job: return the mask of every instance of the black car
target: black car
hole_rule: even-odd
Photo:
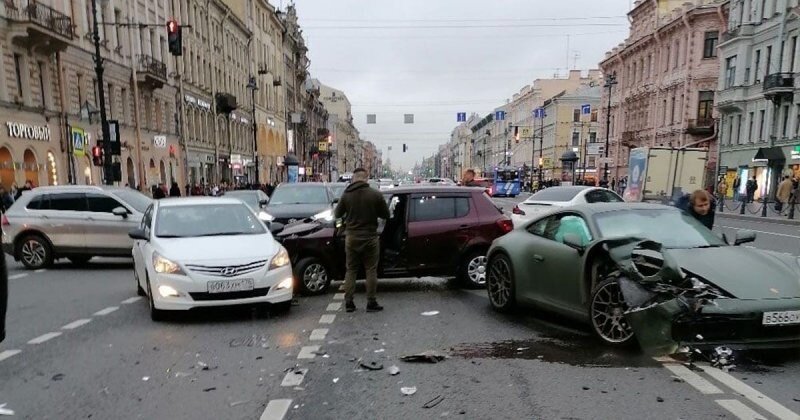
[[[224,194],[225,197],[236,198],[243,202],[255,212],[257,213],[263,209],[267,205],[269,198],[263,191],[257,190],[235,190],[233,191],[229,191]]]
[[[270,221],[286,225],[308,218],[327,210],[331,210],[335,196],[326,183],[312,183],[282,183],[276,188],[264,210],[270,217]]]
[[[5,258],[0,258],[0,343],[5,339],[5,321],[8,297],[8,278],[7,267]]]

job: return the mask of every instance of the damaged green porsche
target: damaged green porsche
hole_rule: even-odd
[[[538,216],[495,241],[488,254],[487,288],[492,308],[505,312],[520,304],[529,305],[590,323],[593,331],[601,340],[612,345],[628,345],[637,341],[650,354],[669,354],[684,346],[698,347],[723,345],[733,348],[770,348],[800,346],[800,260],[792,256],[740,246],[755,239],[755,232],[739,231],[732,245],[677,208],[645,203],[598,203],[564,208]]]

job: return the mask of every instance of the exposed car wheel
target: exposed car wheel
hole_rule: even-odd
[[[481,288],[485,287],[486,281],[487,261],[485,251],[471,251],[462,261],[461,265],[459,266],[458,279],[464,287],[471,288]]]
[[[296,271],[296,277],[299,281],[299,287],[302,294],[317,295],[326,293],[331,281],[329,271],[323,263],[314,257],[310,257],[299,260]]]
[[[92,257],[88,256],[81,256],[77,257],[69,257],[70,262],[74,265],[82,267],[88,264]]]
[[[27,269],[39,269],[47,267],[51,265],[53,261],[53,255],[52,248],[49,242],[40,235],[36,234],[31,234],[22,238],[17,245],[17,254],[20,260]]]
[[[147,292],[150,312],[151,320],[157,322],[164,321],[166,318],[166,311],[160,310],[155,307],[154,303],[153,292],[151,286],[151,282],[147,278]]]
[[[616,279],[610,278],[598,283],[592,292],[589,311],[593,330],[596,335],[607,344],[617,346],[626,346],[634,343],[634,334],[624,315],[628,308],[619,285]]]
[[[515,282],[512,271],[510,259],[504,255],[495,255],[489,262],[487,266],[486,283],[488,291],[490,303],[493,309],[502,312],[507,312],[512,310],[516,306],[515,289]]]

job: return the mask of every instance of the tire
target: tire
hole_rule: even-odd
[[[589,307],[590,320],[594,334],[607,345],[618,347],[627,347],[636,342],[634,334],[630,326],[625,319],[624,313],[628,308],[624,300],[619,284],[615,278],[608,278],[597,284],[592,291]]]
[[[314,257],[307,257],[299,261],[295,272],[295,276],[299,285],[300,292],[305,295],[320,295],[325,293],[329,287],[331,282],[330,270],[318,259]]]
[[[457,278],[463,287],[473,289],[486,288],[486,251],[478,250],[471,250],[462,258],[458,269]]]
[[[160,310],[155,308],[152,289],[151,284],[148,277],[147,282],[147,291],[150,313],[151,320],[155,322],[160,322],[166,320],[166,311]]]
[[[93,257],[89,256],[77,256],[75,257],[69,257],[70,262],[74,265],[80,267],[86,266],[91,259]]]
[[[45,268],[51,266],[54,260],[52,248],[49,242],[42,236],[38,234],[30,234],[25,236],[18,242],[17,249],[17,254],[20,260],[27,269],[33,270]]]
[[[134,277],[136,285],[137,293],[138,296],[143,296],[141,297],[147,296],[147,294],[143,288],[142,290],[141,284],[140,286],[138,275],[137,275],[135,267],[134,268]]]
[[[487,265],[486,284],[490,303],[493,309],[499,312],[510,312],[516,307],[515,283],[511,261],[506,255],[500,254],[492,257]]]

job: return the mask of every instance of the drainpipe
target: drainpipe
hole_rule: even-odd
[[[656,24],[656,28],[654,31],[654,38],[656,41],[656,48],[658,60],[657,60],[659,68],[653,73],[656,75],[655,88],[655,101],[652,108],[653,112],[651,114],[652,126],[651,145],[655,145],[657,137],[657,110],[660,102],[661,94],[661,85],[662,75],[660,67],[662,50],[661,45],[661,38],[659,33],[658,22],[658,13],[655,14]],[[654,0],[655,7],[658,8],[657,0]],[[651,67],[656,64],[651,62]]]
[[[624,63],[619,53],[618,52],[616,59],[617,60],[621,70],[619,73],[618,86],[619,87],[617,91],[619,99],[618,102],[618,109],[615,127],[615,131],[619,133],[621,132],[619,128],[623,120],[624,122],[624,113],[623,109],[624,103],[624,86],[625,80]],[[615,176],[619,180],[619,166],[620,151],[622,139],[621,140],[621,134],[617,139],[615,157],[616,155]]]
[[[686,41],[685,56],[684,60],[685,64],[684,90],[683,99],[681,106],[681,115],[683,115],[681,126],[680,140],[680,144],[683,144],[686,140],[686,132],[688,125],[686,117],[687,115],[687,105],[689,102],[690,86],[693,80],[690,69],[692,64],[690,51],[694,50],[690,44],[692,37],[692,27],[689,21],[688,14],[691,9],[684,8],[682,19],[683,23],[687,30]]]
[[[149,190],[146,184],[145,169],[144,160],[142,154],[141,123],[140,125],[141,107],[139,101],[138,81],[137,70],[137,63],[134,58],[134,44],[133,27],[129,25],[128,30],[130,44],[131,66],[131,80],[134,102],[134,129],[136,140],[137,172],[138,171],[137,183],[139,184],[139,191],[144,192]],[[141,54],[142,48],[141,43],[138,43],[138,49]],[[137,6],[133,3],[134,11],[134,15],[138,15],[135,10]],[[141,36],[136,38],[141,40]]]

